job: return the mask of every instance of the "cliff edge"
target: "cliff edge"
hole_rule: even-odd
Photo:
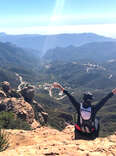
[[[0,153],[0,156],[116,156],[116,132],[112,135],[105,138],[98,138],[92,141],[82,140],[74,140],[74,135],[73,130],[74,132],[74,127],[70,125],[69,125],[62,131],[61,132],[57,130],[53,129],[49,127],[41,127],[31,131],[17,130],[6,130],[9,135],[10,140],[10,144],[7,150]]]

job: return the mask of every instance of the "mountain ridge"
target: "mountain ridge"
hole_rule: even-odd
[[[39,50],[40,51],[42,51],[42,56],[48,49],[52,49],[56,47],[66,47],[71,45],[78,46],[91,42],[95,42],[110,41],[115,41],[116,39],[110,38],[111,37],[106,37],[92,33],[88,33],[70,34],[65,34],[47,35],[34,34],[14,35],[9,35],[2,33],[1,33],[0,37],[0,41],[5,42],[10,42],[17,45],[18,46],[23,48]]]
[[[65,61],[69,62],[74,61],[86,60],[90,60],[96,62],[102,63],[102,62],[114,59],[116,59],[116,42],[107,41],[105,42],[97,42],[87,43],[83,45],[77,47],[73,46],[70,46],[65,48],[61,47],[57,47],[54,49],[48,50],[44,56],[42,57],[46,59],[44,60],[57,61]]]

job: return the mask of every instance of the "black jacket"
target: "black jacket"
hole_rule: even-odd
[[[110,98],[114,95],[113,94],[112,92],[110,93],[106,96],[99,102],[95,105],[90,106],[92,107],[92,119],[94,122],[96,114],[100,109],[108,100]],[[75,107],[78,114],[78,119],[77,123],[80,124],[80,103],[76,101],[76,99],[69,93],[67,92],[69,91],[64,90],[63,92],[66,94],[73,105]]]

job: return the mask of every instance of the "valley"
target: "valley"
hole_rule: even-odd
[[[47,49],[45,55],[40,57],[38,51],[34,51],[30,49],[23,49],[16,46],[14,42],[10,43],[0,43],[0,81],[6,81],[10,82],[12,86],[16,88],[20,86],[20,80],[28,84],[35,86],[35,97],[36,101],[42,104],[42,105],[47,111],[49,115],[49,125],[55,128],[60,130],[64,129],[67,123],[74,123],[73,119],[75,110],[71,104],[66,96],[63,98],[59,99],[59,96],[57,92],[52,91],[53,96],[51,98],[49,91],[50,86],[54,82],[58,82],[66,89],[71,93],[73,93],[74,97],[81,102],[83,93],[87,91],[91,91],[94,95],[94,99],[93,104],[95,104],[106,95],[115,87],[116,83],[116,44],[115,40],[110,39],[101,37],[101,42],[99,37],[99,41],[94,41],[96,40],[92,38],[98,37],[94,34],[79,34],[85,38],[85,42],[80,45],[69,45],[75,40],[68,40],[67,47],[60,45],[61,39],[58,46],[62,47],[56,47],[52,49]],[[116,98],[115,95],[101,110],[98,115],[102,120],[101,136],[105,136],[113,133],[116,129],[116,123],[114,118],[116,110],[116,106],[115,102]],[[11,42],[10,38],[11,36],[13,40],[13,36],[3,35],[4,39],[2,41],[6,42],[5,38]],[[14,36],[14,41],[16,37],[18,39],[23,36],[18,36]],[[66,114],[67,118],[69,115],[69,121],[64,117]],[[88,41],[87,35],[91,38]],[[107,123],[106,117],[110,121]],[[68,35],[72,38],[75,36]],[[79,39],[79,35],[78,36],[77,44]],[[54,123],[52,120],[54,117]],[[27,35],[26,37],[31,37]],[[82,37],[80,40],[82,41]],[[68,42],[70,41],[70,44]]]

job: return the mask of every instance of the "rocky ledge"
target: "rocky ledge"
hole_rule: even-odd
[[[73,126],[69,125],[61,132],[57,130],[48,127],[44,127],[36,128],[38,129],[32,131],[16,130],[7,130],[7,133],[9,133],[10,139],[10,144],[9,148],[5,151],[0,153],[0,156],[48,156],[116,156],[116,133],[113,135],[109,136],[105,138],[98,138],[92,141],[82,140],[74,140],[74,135],[73,130],[74,130]]]

